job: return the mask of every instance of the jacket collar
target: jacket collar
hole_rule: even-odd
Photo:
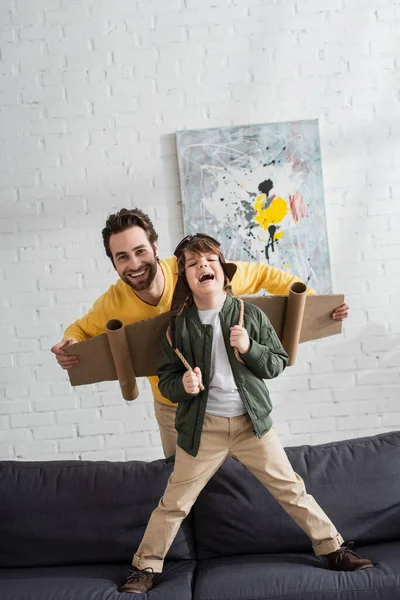
[[[227,294],[226,298],[220,312],[225,316],[230,310],[234,302],[234,298],[229,294]],[[189,308],[187,313],[190,318],[200,323],[202,323],[201,322],[196,305],[193,303]]]

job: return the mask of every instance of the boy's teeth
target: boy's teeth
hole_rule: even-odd
[[[135,274],[131,274],[131,277],[136,278],[134,277],[138,277],[144,274],[145,272],[145,270],[144,270],[140,272]]]

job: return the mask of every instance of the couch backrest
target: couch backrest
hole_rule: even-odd
[[[353,540],[357,543],[372,543],[381,541],[400,540],[400,431],[376,436],[319,445],[288,448],[287,453],[295,471],[305,479],[307,491],[312,494],[333,522],[346,541]],[[300,551],[311,551],[311,544],[306,536],[258,481],[237,461],[229,458],[200,495],[193,510],[197,555],[198,559],[230,555]]]
[[[24,462],[5,461],[0,463],[0,567],[12,567],[123,562],[130,564],[131,559],[139,544],[152,511],[157,505],[172,471],[173,463],[159,460],[151,463],[139,462],[116,463],[110,462],[82,462],[78,461]],[[185,522],[168,554],[171,559],[195,557],[190,519]]]

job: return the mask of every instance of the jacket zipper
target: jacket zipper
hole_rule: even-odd
[[[241,383],[237,381],[236,375],[231,362],[226,344],[224,333],[223,323],[221,317],[221,313],[219,314],[221,325],[221,331],[223,335],[224,342],[229,362],[231,367],[232,373],[242,401],[247,411],[247,412],[251,419],[253,426],[253,431],[255,436],[260,439],[262,436],[256,430],[255,420],[254,414],[248,403],[247,396]]]

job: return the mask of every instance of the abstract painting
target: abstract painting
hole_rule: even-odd
[[[185,235],[200,232],[208,233],[220,241],[225,254],[231,260],[264,262],[296,275],[319,293],[331,293],[331,276],[324,201],[318,120],[301,121],[182,131],[177,132],[177,146],[182,198]]]

